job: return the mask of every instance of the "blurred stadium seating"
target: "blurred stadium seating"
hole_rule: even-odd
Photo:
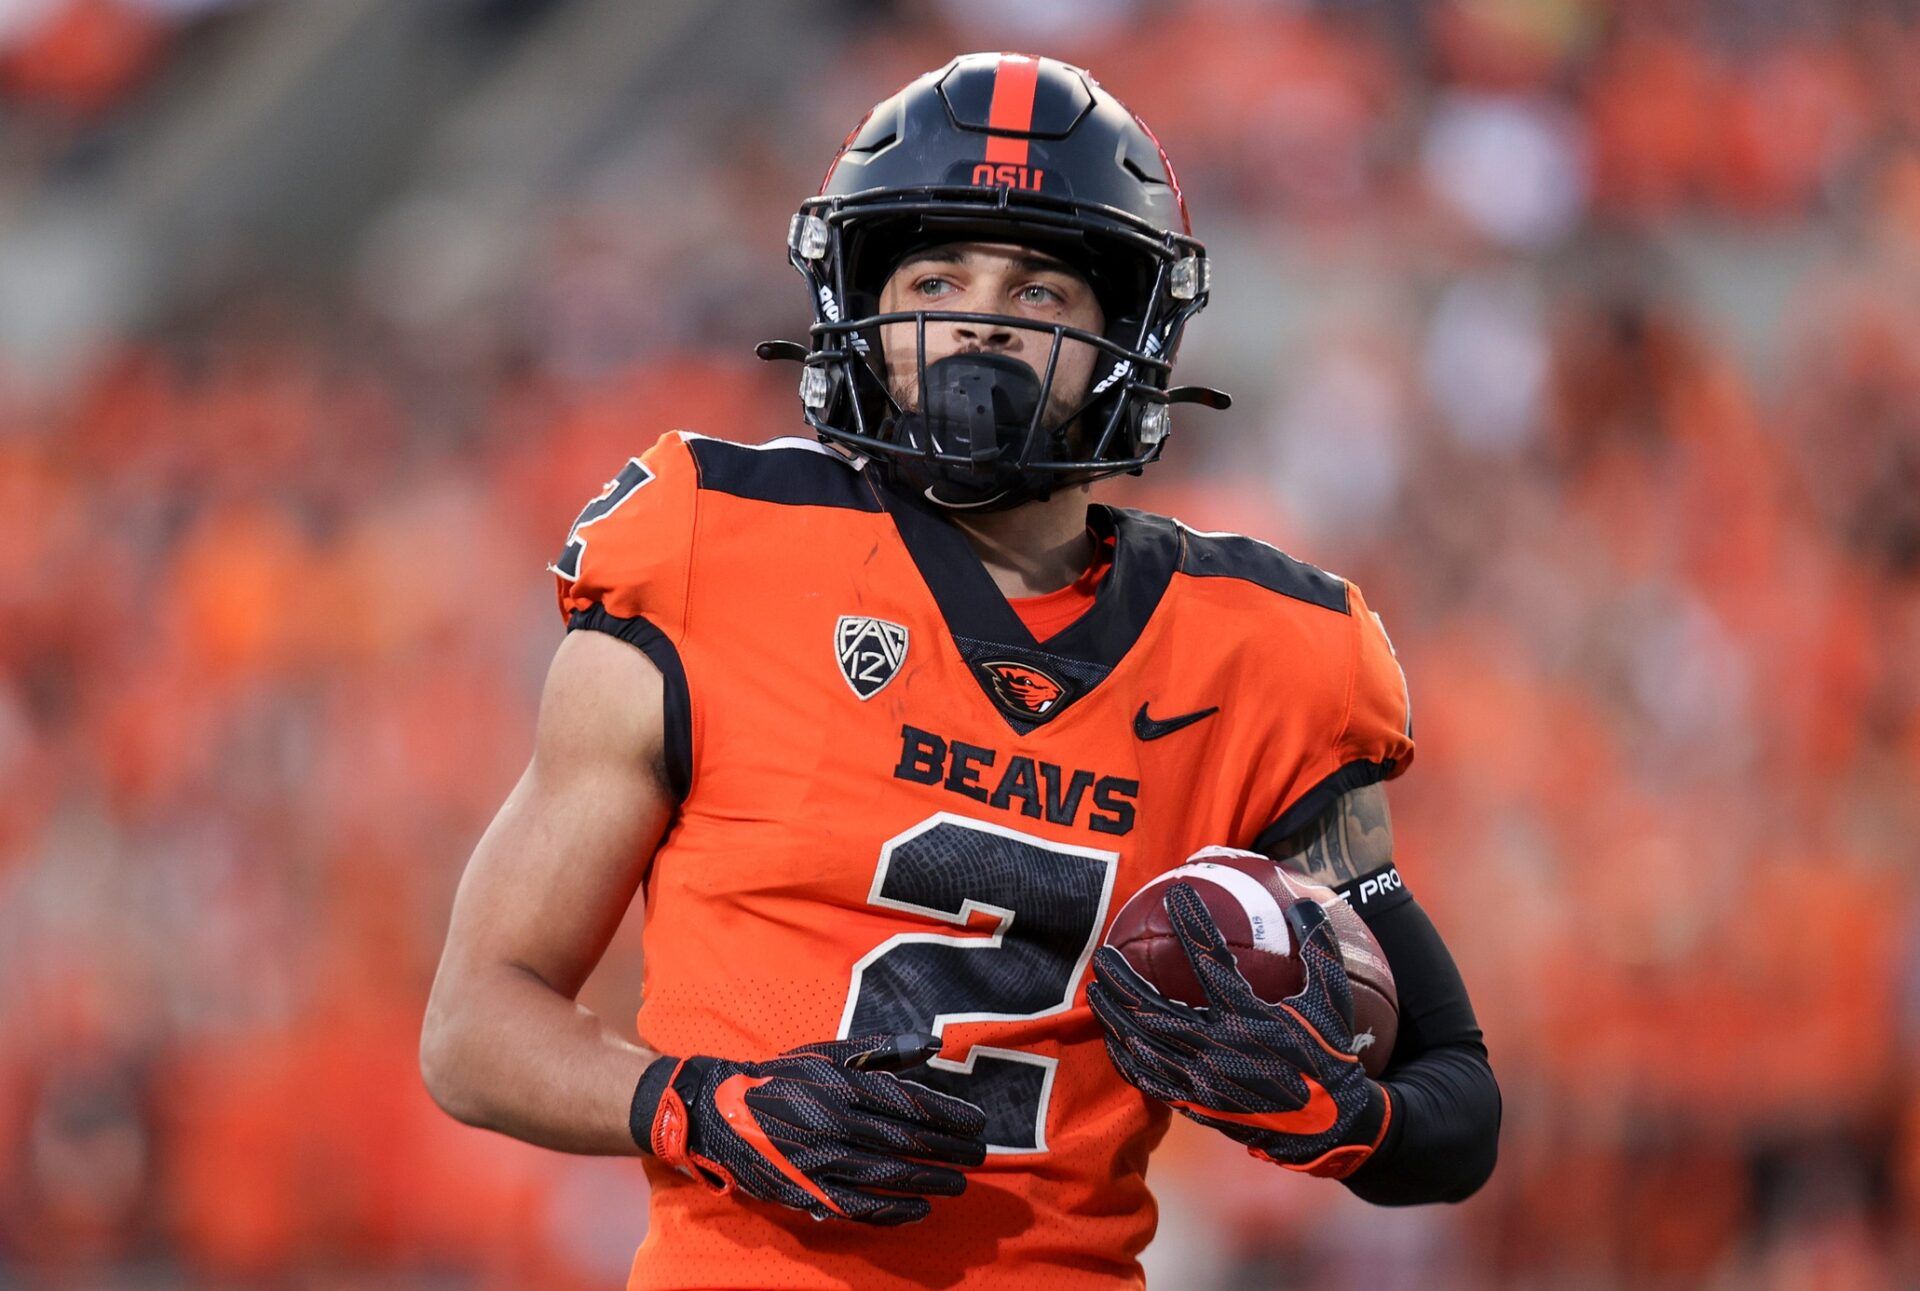
[[[1920,1283],[1920,393],[1920,27],[1905,0],[943,1],[820,4],[679,0],[10,0],[0,24],[0,1286],[614,1286],[644,1223],[644,1184],[632,1163],[566,1159],[458,1127],[430,1106],[414,1068],[415,1029],[461,862],[527,754],[534,696],[558,629],[543,569],[581,501],[626,457],[672,426],[755,440],[796,427],[792,372],[754,363],[750,343],[803,328],[803,288],[782,259],[785,219],[867,103],[966,47],[1031,48],[1084,64],[1155,125],[1218,264],[1214,305],[1191,333],[1182,373],[1241,396],[1232,416],[1177,431],[1164,464],[1111,496],[1265,538],[1360,581],[1392,630],[1415,695],[1420,763],[1393,791],[1407,874],[1464,962],[1508,1098],[1502,1165],[1486,1192],[1457,1209],[1388,1213],[1250,1161],[1206,1134],[1175,1132],[1152,1172],[1166,1208],[1150,1264],[1178,1287],[1889,1288]],[[629,929],[589,995],[610,1016],[634,1007],[637,949]]]

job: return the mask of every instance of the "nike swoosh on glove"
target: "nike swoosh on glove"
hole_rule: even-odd
[[[1300,991],[1275,1005],[1255,996],[1198,894],[1184,882],[1169,889],[1165,907],[1206,995],[1207,1007],[1196,1008],[1165,998],[1109,946],[1098,950],[1087,998],[1105,1033],[1107,1053],[1122,1076],[1139,1089],[1248,1146],[1253,1154],[1306,1173],[1342,1179],[1365,1162],[1384,1137],[1393,1107],[1385,1088],[1368,1078],[1352,1052],[1352,994],[1329,916],[1311,899],[1295,902],[1285,916],[1306,975]]]
[[[641,1148],[722,1193],[733,1191],[807,1212],[817,1219],[838,1218],[875,1225],[898,1225],[926,1218],[932,1196],[957,1196],[965,1189],[965,1177],[951,1166],[979,1166],[985,1158],[985,1114],[976,1106],[894,1075],[938,1053],[939,1042],[926,1035],[890,1035],[804,1045],[765,1062],[739,1062],[710,1057],[660,1058],[650,1065],[635,1092],[629,1126]]]

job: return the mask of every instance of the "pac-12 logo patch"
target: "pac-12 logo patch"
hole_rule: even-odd
[[[979,665],[992,687],[996,697],[1011,713],[1028,720],[1037,720],[1046,717],[1064,698],[1066,691],[1064,684],[1040,669],[1028,664],[1010,661],[991,661]]]
[[[839,616],[835,631],[836,653],[842,673],[858,698],[864,701],[880,691],[893,679],[904,660],[908,644],[908,629],[904,626],[875,618],[859,616]]]

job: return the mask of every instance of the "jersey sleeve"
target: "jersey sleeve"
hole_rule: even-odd
[[[1342,765],[1366,764],[1378,768],[1377,780],[1389,779],[1404,772],[1414,755],[1410,698],[1404,673],[1379,615],[1369,609],[1358,587],[1349,583],[1351,611],[1357,636],[1351,696],[1346,723],[1337,747]]]
[[[558,581],[559,608],[569,630],[593,630],[617,637],[645,653],[663,675],[664,769],[673,794],[683,801],[691,790],[694,771],[692,701],[680,649],[686,633],[688,592],[698,483],[697,468],[682,432],[668,432],[639,458],[630,459],[600,494],[587,503],[571,527],[561,552],[549,568]]]
[[[684,636],[697,480],[696,466],[681,432],[668,432],[640,457],[630,459],[599,495],[588,502],[570,528],[564,546],[550,568],[557,580],[560,611],[571,627],[598,626],[581,620],[610,616],[619,620],[643,620],[676,642]]]
[[[1410,701],[1403,672],[1380,618],[1368,607],[1358,587],[1349,582],[1344,651],[1348,666],[1335,676],[1344,693],[1330,699],[1325,711],[1338,717],[1329,724],[1325,743],[1297,769],[1276,812],[1252,845],[1256,851],[1271,852],[1326,810],[1338,797],[1354,789],[1394,778],[1408,769],[1414,753]]]

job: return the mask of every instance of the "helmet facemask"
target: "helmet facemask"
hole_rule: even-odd
[[[1073,484],[1139,470],[1158,457],[1171,426],[1170,405],[1188,401],[1224,409],[1227,396],[1201,387],[1168,388],[1184,324],[1207,303],[1208,265],[1166,155],[1145,125],[1080,68],[1028,54],[963,54],[876,105],[848,136],[815,197],[802,203],[789,228],[789,258],[808,280],[814,316],[810,344],[765,342],[761,356],[802,361],[801,396],[806,419],[822,438],[863,455],[922,497],[941,505],[977,509],[1011,506]],[[926,309],[881,313],[881,287],[906,254],[938,243],[1011,243],[1053,256],[1079,271],[1100,301],[1106,323],[1101,333],[1028,319]],[[926,354],[927,326],[982,321],[1044,334],[1029,352],[1044,359],[1023,375],[1004,364]],[[914,383],[905,408],[888,380],[880,328],[906,323],[915,328]],[[1095,358],[1087,389],[1070,408],[1058,389],[1063,346],[1090,346]]]
[[[790,247],[792,262],[810,279],[816,316],[801,386],[808,422],[828,438],[868,455],[910,492],[943,507],[976,510],[1004,509],[1065,487],[1140,469],[1158,456],[1169,427],[1168,404],[1186,399],[1222,405],[1214,391],[1168,390],[1173,350],[1186,320],[1204,304],[1205,253],[1193,240],[1071,226],[1047,213],[1009,209],[1003,192],[963,189],[908,203],[813,198],[794,219]],[[1008,242],[1058,256],[1089,280],[1108,320],[1103,332],[1013,316],[928,309],[880,312],[880,286],[906,254],[933,244],[965,240]],[[928,360],[928,324],[961,324],[1041,334],[1044,358],[1036,368],[1016,358],[974,351]],[[904,401],[888,378],[882,328],[913,327],[914,380]],[[1059,396],[1060,359],[1066,345],[1085,346],[1094,358],[1086,392],[1071,403]]]

